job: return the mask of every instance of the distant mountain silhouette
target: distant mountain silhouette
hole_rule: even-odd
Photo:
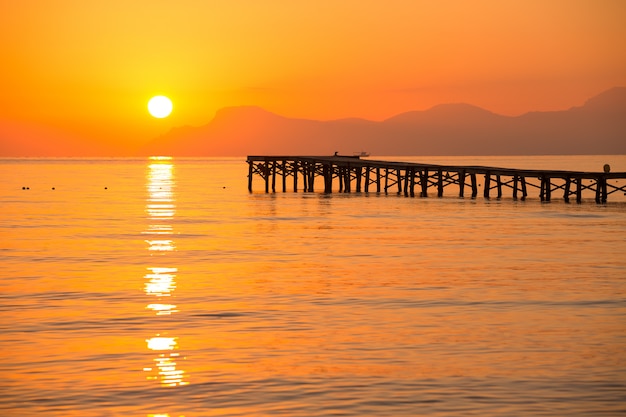
[[[364,150],[374,155],[484,155],[593,154],[626,154],[626,87],[616,87],[591,98],[582,106],[563,111],[533,112],[514,117],[499,115],[469,104],[443,104],[424,111],[409,111],[380,122],[355,118],[325,121],[286,118],[257,107],[228,107],[217,112],[214,119],[206,126],[177,128],[151,142],[143,151],[147,154],[166,154],[178,156],[217,156],[270,155],[327,155],[337,151],[348,154]]]

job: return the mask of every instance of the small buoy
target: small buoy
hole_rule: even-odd
[[[107,188],[109,187],[104,187],[105,190],[109,189]]]
[[[52,190],[55,190],[55,187],[52,187]]]
[[[610,171],[610,166],[609,164],[605,164],[603,168],[605,173],[609,173]]]
[[[26,190],[26,187],[24,186],[23,185],[22,190]]]

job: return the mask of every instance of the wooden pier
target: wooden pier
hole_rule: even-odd
[[[332,193],[334,188],[339,193],[362,192],[395,193],[409,197],[428,197],[429,193],[442,198],[447,187],[452,187],[461,199],[468,194],[474,199],[478,196],[480,186],[484,198],[502,198],[504,189],[510,189],[513,200],[525,200],[531,189],[538,191],[540,202],[550,202],[557,192],[566,203],[573,199],[578,203],[583,202],[583,192],[593,197],[598,204],[606,203],[609,195],[618,192],[626,194],[626,172],[610,172],[605,166],[605,172],[588,172],[545,170],[530,170],[475,166],[457,166],[371,160],[353,156],[334,155],[330,156],[247,156],[248,170],[248,190],[252,192],[253,177],[257,175],[264,181],[265,193],[276,192],[277,185],[284,193],[289,188],[296,192],[300,190],[307,192],[315,191],[316,177],[324,182],[317,187],[325,193]]]

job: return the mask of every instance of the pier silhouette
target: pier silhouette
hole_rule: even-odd
[[[583,202],[583,192],[591,192],[597,204],[606,203],[609,195],[618,192],[626,193],[626,183],[619,180],[626,180],[626,172],[611,172],[607,165],[602,172],[519,169],[478,166],[462,166],[362,159],[358,156],[335,155],[329,156],[248,156],[248,190],[252,192],[253,179],[256,175],[263,180],[265,192],[276,192],[277,178],[284,193],[288,188],[288,179],[294,192],[300,191],[315,192],[316,177],[323,181],[323,193],[377,192],[386,194],[392,192],[409,197],[435,195],[442,198],[445,188],[454,188],[456,195],[462,198],[467,194],[475,199],[479,194],[478,188],[482,186],[482,195],[485,199],[502,198],[504,189],[509,189],[514,200],[526,200],[531,189],[538,191],[540,202],[550,202],[557,192],[566,203],[573,199],[578,203]]]

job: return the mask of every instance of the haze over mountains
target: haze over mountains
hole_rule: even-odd
[[[366,151],[374,155],[516,155],[585,154],[626,154],[626,87],[615,87],[588,100],[581,106],[561,111],[531,112],[515,117],[499,115],[469,104],[442,104],[423,111],[409,111],[383,121],[373,121],[355,118],[326,121],[287,118],[256,107],[229,107],[218,111],[212,121],[204,126],[176,128],[153,140],[137,151],[129,144],[126,151],[41,126],[37,127],[0,122],[0,156],[121,156],[144,155],[201,156],[290,155],[330,155],[337,151],[343,154]]]
[[[514,117],[499,115],[469,104],[443,104],[424,111],[410,111],[380,122],[354,118],[326,121],[286,118],[255,107],[231,107],[220,110],[209,124],[199,127],[185,127],[174,129],[151,142],[142,152],[146,154],[163,154],[179,156],[230,156],[253,155],[327,155],[337,151],[348,154],[365,150],[374,155],[508,155],[571,154],[626,154],[626,87],[616,87],[589,99],[584,105],[563,111],[533,112]]]

